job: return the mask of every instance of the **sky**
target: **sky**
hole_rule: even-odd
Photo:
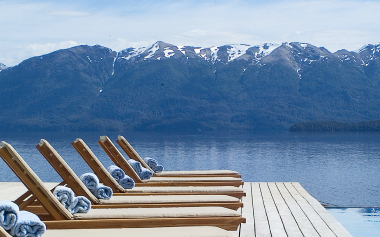
[[[158,41],[163,41],[175,45],[205,47],[220,46],[231,44],[248,44],[253,46],[266,43],[301,42],[325,48],[332,52],[342,49],[354,51],[368,44],[376,44],[380,42],[380,1],[346,0],[221,0],[136,0],[93,0],[89,1],[77,0],[0,0],[0,62],[8,66],[14,66],[31,57],[43,55],[54,51],[79,45],[102,45],[118,52],[129,47],[147,47]]]

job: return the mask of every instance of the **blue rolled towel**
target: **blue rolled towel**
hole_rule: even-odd
[[[16,223],[19,217],[19,206],[14,203],[10,201],[6,200],[2,200],[1,202],[0,200],[0,226],[4,228],[6,230],[10,230]]]
[[[116,181],[125,189],[132,189],[135,185],[135,181],[127,175],[125,173],[121,168],[115,165],[112,165],[108,167],[107,170]]]
[[[144,158],[144,160],[147,164],[154,172],[159,173],[163,171],[164,169],[164,167],[163,166],[158,164],[158,161],[152,158],[148,157]]]
[[[144,159],[144,160],[149,167],[150,167],[153,171],[158,164],[158,161],[152,158],[148,157],[147,157],[145,158]]]
[[[93,193],[98,199],[109,199],[111,198],[113,194],[113,190],[109,187],[102,184],[99,184],[97,188]]]
[[[141,172],[142,172],[142,168],[143,168],[140,162],[136,161],[132,159],[127,160],[128,162],[139,176],[140,176]]]
[[[142,171],[139,175],[140,179],[144,180],[145,179],[151,179],[149,178],[153,175],[153,171],[152,173],[151,171],[147,169],[142,167]]]
[[[131,178],[128,176],[126,174],[124,178],[123,176],[123,178],[119,180],[119,184],[125,189],[132,189],[135,185],[135,181]]]
[[[156,168],[152,170],[156,173],[159,173],[163,171],[164,169],[165,168],[161,165],[158,165],[155,167]]]
[[[79,197],[75,197],[69,207],[67,208],[72,214],[77,213],[87,213],[91,208],[91,203],[86,197],[82,196],[77,196]]]
[[[73,191],[69,188],[64,186],[57,186],[54,191],[53,194],[63,206],[67,209],[69,208],[75,197],[75,195]]]
[[[120,180],[124,178],[125,176],[125,172],[119,167],[115,165],[112,165],[108,167],[107,170],[116,181],[120,183]]]
[[[19,213],[19,217],[17,222],[10,231],[11,236],[24,237],[39,237],[43,235],[45,233],[46,229],[46,225],[34,214],[30,212],[26,211],[20,211]]]
[[[84,184],[92,193],[96,192],[97,189],[99,185],[99,180],[97,176],[95,174],[91,173],[85,173],[80,176],[80,179]]]

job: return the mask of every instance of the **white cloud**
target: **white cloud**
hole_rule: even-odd
[[[380,13],[380,1],[342,0],[313,0],[309,1],[293,0],[250,1],[246,0],[197,1],[183,0],[179,1],[171,0],[155,1],[151,0],[137,1],[76,1],[40,0],[31,2],[24,0],[0,1],[0,19],[1,31],[7,34],[0,34],[0,62],[9,65],[15,65],[31,55],[47,53],[64,47],[61,42],[76,42],[75,44],[103,45],[117,51],[130,47],[136,47],[147,46],[159,40],[178,45],[188,45],[205,47],[236,43],[255,45],[263,43],[302,42],[310,43],[334,51],[343,48],[354,50],[368,43],[377,43],[380,38]],[[69,48],[74,44],[67,44]]]
[[[66,41],[64,42],[55,43],[39,44],[32,44],[27,46],[25,52],[26,52],[31,55],[36,56],[44,54],[61,49],[63,49],[73,47],[79,45],[74,41]]]
[[[0,57],[0,62],[1,62],[7,66],[13,66],[28,58],[30,58],[36,56],[44,55],[57,50],[62,49],[73,47],[78,45],[76,42],[72,41],[65,41],[63,42],[56,43],[36,44],[31,44],[24,47],[19,47],[15,48],[11,51],[7,51],[3,54]]]
[[[88,16],[91,14],[87,12],[71,11],[54,11],[49,13],[48,14],[48,15],[55,16],[62,16],[77,17]]]

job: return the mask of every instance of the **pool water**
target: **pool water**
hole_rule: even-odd
[[[373,237],[380,236],[380,208],[326,208],[354,237]]]

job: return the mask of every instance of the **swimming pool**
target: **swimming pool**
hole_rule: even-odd
[[[380,236],[380,208],[344,208],[340,207],[338,208],[326,208],[354,237],[373,237]]]

